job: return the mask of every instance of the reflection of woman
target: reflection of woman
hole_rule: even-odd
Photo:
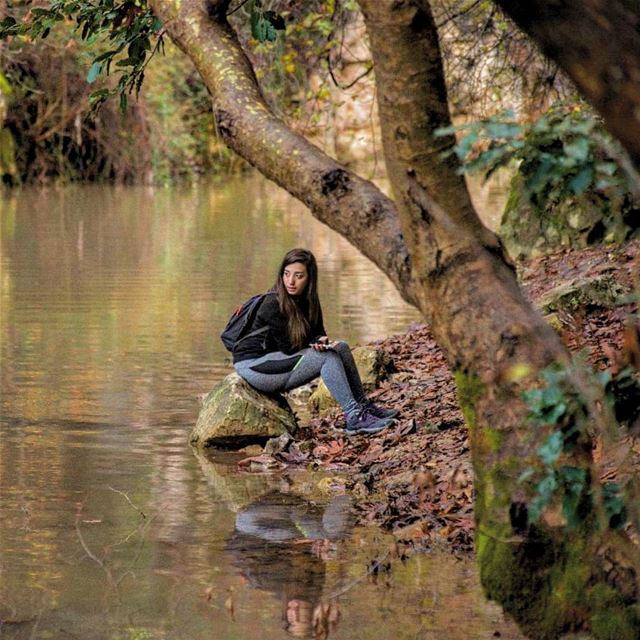
[[[350,499],[345,496],[336,497],[326,508],[320,508],[294,496],[274,492],[261,498],[236,515],[236,531],[227,542],[226,549],[233,557],[233,564],[238,567],[251,586],[280,596],[282,603],[282,616],[285,629],[296,637],[310,637],[318,610],[322,610],[321,601],[325,577],[325,565],[318,552],[319,548],[316,544],[328,540],[335,541],[344,537],[350,526]],[[303,544],[314,540],[315,544]]]
[[[279,269],[275,285],[262,302],[249,335],[238,343],[234,351],[234,364],[238,374],[259,391],[273,393],[291,390],[321,376],[330,392],[343,409],[346,419],[346,432],[374,434],[388,427],[398,412],[381,408],[367,399],[349,346],[344,342],[331,342],[326,335],[317,289],[318,280],[316,260],[311,252],[303,249],[294,249],[286,254]],[[260,328],[265,330],[255,334]]]

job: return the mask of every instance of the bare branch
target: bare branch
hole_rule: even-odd
[[[339,83],[334,74],[330,58],[330,55],[326,55],[326,59],[330,76],[335,86],[342,90],[346,90],[352,87],[363,78],[370,74],[373,69],[373,64],[369,63],[368,68],[354,79],[353,81],[346,85],[343,85]]]
[[[130,505],[141,515],[143,519],[146,519],[146,516],[144,512],[131,501],[128,495],[124,492],[114,488],[110,486],[108,486],[109,490],[110,490],[119,494],[123,496]]]

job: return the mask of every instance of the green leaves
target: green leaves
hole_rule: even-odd
[[[271,10],[263,10],[261,0],[254,0],[252,3],[250,20],[252,36],[260,42],[275,41],[277,38],[277,31],[285,29],[285,23],[283,17]]]
[[[574,367],[584,368],[585,363],[580,360],[566,368],[551,366],[540,373],[541,383],[540,387],[528,390],[521,395],[529,407],[528,422],[535,429],[543,428],[548,432],[542,443],[536,450],[536,462],[524,470],[518,481],[531,487],[532,497],[528,505],[528,519],[532,524],[540,518],[545,508],[557,498],[561,500],[562,514],[569,528],[579,527],[593,512],[594,500],[599,499],[598,503],[605,513],[608,528],[616,529],[622,527],[627,521],[627,511],[622,489],[617,483],[605,483],[600,486],[601,496],[597,494],[598,484],[592,485],[589,468],[565,464],[571,459],[566,455],[574,452],[580,441],[586,442],[589,437],[589,423],[591,416],[586,400],[577,393],[572,383],[575,376]],[[595,388],[605,392],[609,403],[613,408],[617,407],[614,394],[626,393],[637,410],[636,389],[640,395],[640,387],[628,367],[614,376],[607,372],[599,372],[590,377]],[[635,413],[629,413],[630,418],[635,419]]]
[[[562,512],[568,527],[574,529],[580,525],[589,509],[591,503],[589,493],[589,477],[586,469],[570,466],[562,466],[557,469],[548,469],[546,474],[535,486],[535,495],[528,505],[528,518],[530,523],[538,521],[544,510],[552,501],[557,492],[562,492]]]
[[[531,501],[528,506],[528,516],[530,522],[536,522],[540,517],[544,509],[551,501],[555,492],[558,487],[558,483],[554,473],[550,473],[543,477],[536,485],[535,489],[537,494]]]
[[[529,412],[528,421],[538,424],[555,424],[567,412],[569,399],[565,396],[565,393],[561,387],[563,378],[559,375],[557,370],[551,368],[542,372],[541,376],[546,383],[546,386],[538,389],[532,389],[523,393],[523,398],[529,406]]]
[[[589,166],[583,169],[568,181],[568,186],[573,193],[577,195],[587,190],[594,182],[594,168]]]
[[[112,0],[52,0],[46,7],[32,7],[20,23],[14,17],[8,17],[0,22],[0,38],[18,35],[28,36],[33,39],[46,38],[50,31],[58,22],[73,20],[81,39],[90,42],[104,41],[109,48],[94,57],[86,77],[88,84],[94,84],[102,74],[109,74],[113,65],[117,69],[119,80],[115,88],[109,90],[99,89],[91,94],[90,101],[95,110],[111,95],[119,93],[121,109],[126,109],[128,94],[139,92],[144,76],[144,70],[149,60],[163,45],[161,23],[142,0],[125,0],[119,3]]]
[[[87,83],[91,84],[95,81],[102,70],[102,63],[98,62],[94,62],[91,67],[87,75],[86,79]]]
[[[545,465],[550,466],[554,464],[558,459],[563,451],[564,445],[564,440],[563,435],[559,430],[551,434],[537,450],[538,455]]]
[[[584,137],[577,137],[563,144],[563,149],[566,156],[579,162],[583,162],[587,160],[591,151],[591,145],[589,139]]]
[[[0,21],[0,39],[3,39],[9,36],[17,34],[19,29],[19,25],[14,18],[9,16]]]
[[[517,123],[512,112],[505,112],[480,121],[438,130],[435,134],[443,136],[459,133],[465,133],[448,153],[455,152],[462,163],[461,172],[483,172],[487,178],[497,169],[510,163],[517,163],[519,172],[524,178],[525,192],[532,201],[541,204],[550,199],[557,201],[593,189],[610,193],[628,191],[627,179],[617,162],[606,151],[614,146],[614,142],[597,119],[577,104],[555,106],[536,121],[529,123]]]

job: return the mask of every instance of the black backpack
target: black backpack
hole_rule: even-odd
[[[258,310],[267,294],[263,293],[252,296],[249,300],[238,306],[231,316],[220,337],[226,349],[233,353],[238,343],[249,337],[261,334],[268,330],[268,326],[263,327],[255,331],[251,331],[255,319],[257,315]]]

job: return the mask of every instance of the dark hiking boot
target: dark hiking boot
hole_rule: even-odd
[[[346,426],[345,430],[347,434],[374,434],[383,430],[392,424],[392,419],[378,418],[370,413],[366,406],[360,406],[357,410],[346,416]]]
[[[370,401],[366,401],[366,407],[368,412],[372,415],[378,418],[390,419],[394,419],[399,415],[400,411],[396,409],[386,409]]]

